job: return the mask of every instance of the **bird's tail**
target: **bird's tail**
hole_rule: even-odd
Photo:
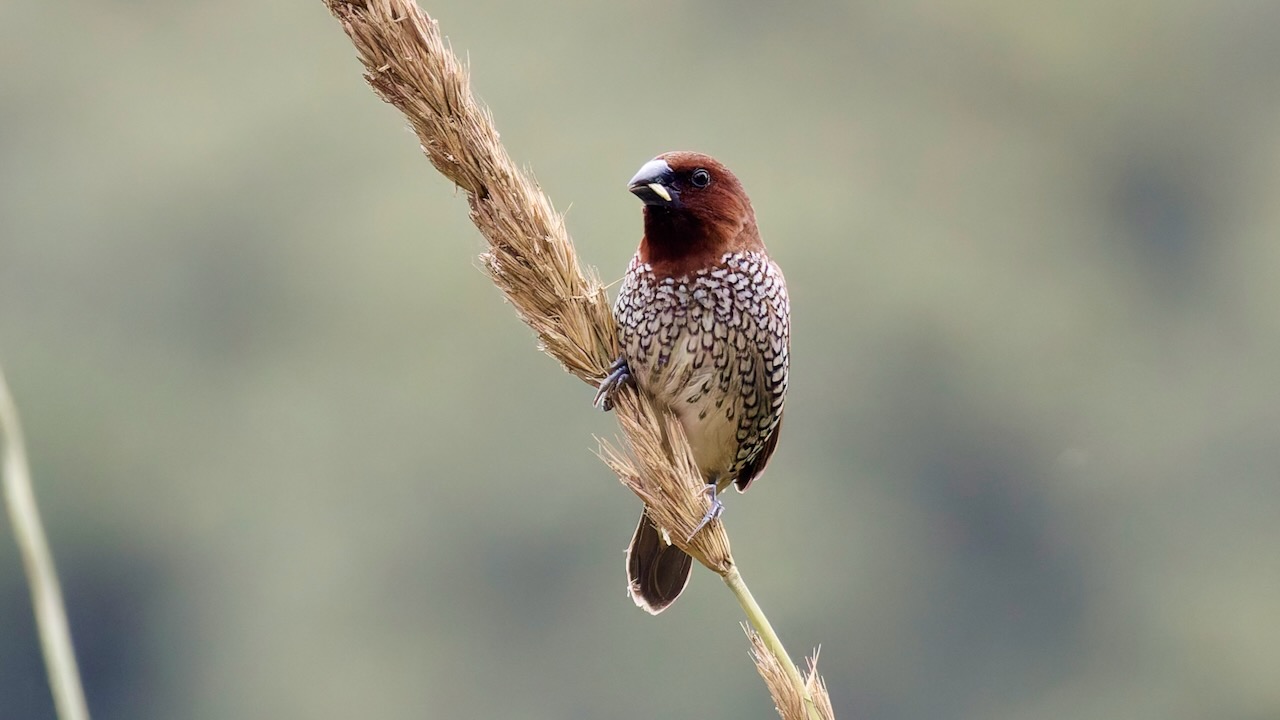
[[[641,517],[627,553],[627,567],[630,595],[637,605],[651,614],[658,614],[677,599],[688,583],[692,565],[692,558],[672,544],[655,525],[646,511]]]

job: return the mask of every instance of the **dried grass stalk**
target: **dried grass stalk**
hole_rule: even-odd
[[[57,715],[62,720],[88,720],[89,716],[73,647],[62,594],[53,559],[35,498],[18,411],[2,371],[0,371],[0,471],[3,475],[3,493],[13,531],[21,556],[32,599],[37,628]]]
[[[437,25],[410,0],[324,0],[356,47],[368,82],[381,98],[398,108],[410,122],[432,164],[467,193],[471,218],[490,246],[482,258],[484,269],[539,338],[542,349],[560,362],[567,371],[595,386],[618,355],[617,329],[605,291],[596,274],[582,270],[561,216],[534,182],[515,166],[500,142],[490,114],[471,94],[466,70],[445,44]],[[658,525],[666,529],[672,541],[725,580],[763,640],[763,644],[802,698],[810,692],[741,578],[733,560],[723,524],[716,519],[691,538],[694,529],[710,506],[682,428],[673,415],[628,387],[615,398],[615,412],[627,439],[628,453],[602,442],[600,456],[646,505]]]
[[[781,664],[758,633],[744,626],[750,643],[752,658],[775,703],[775,707],[783,720],[811,720],[816,717],[822,720],[836,720],[825,683],[817,673],[817,652],[807,660],[809,669],[801,685],[808,694],[800,692],[789,673]]]
[[[595,385],[617,356],[616,328],[604,288],[594,273],[583,272],[561,216],[534,182],[516,167],[501,144],[489,112],[470,93],[468,73],[444,42],[436,23],[408,0],[325,0],[357,48],[369,84],[382,99],[398,108],[410,122],[433,166],[467,193],[472,219],[490,245],[490,251],[481,257],[486,271],[537,334],[545,351],[561,362],[567,371]]]
[[[488,243],[489,251],[481,256],[485,270],[539,338],[541,347],[569,372],[596,386],[618,355],[616,324],[604,288],[594,272],[583,271],[561,216],[538,186],[516,167],[501,144],[490,114],[470,93],[468,73],[444,42],[436,23],[409,0],[325,0],[357,48],[369,83],[381,98],[399,109],[408,119],[433,165],[467,193],[471,218]],[[722,576],[732,563],[724,527],[714,520],[689,543],[690,533],[710,506],[702,491],[705,484],[690,461],[687,440],[669,430],[678,425],[669,414],[627,392],[620,397],[616,411],[635,455],[635,463],[611,464],[623,482],[654,510],[658,523],[667,530],[676,545]],[[623,454],[606,447],[604,456],[622,462]],[[652,502],[656,497],[667,500],[659,506]]]
[[[692,456],[682,425],[670,412],[658,412],[647,397],[629,389],[614,398],[620,424],[628,440],[629,454],[620,451],[605,441],[601,443],[601,457],[627,486],[646,504],[656,525],[666,530],[673,543],[723,578],[734,568],[728,538],[722,523],[715,518],[695,535],[694,531],[705,515],[704,485]],[[646,421],[655,416],[660,420],[656,425]]]

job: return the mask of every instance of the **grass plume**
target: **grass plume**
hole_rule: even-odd
[[[356,47],[369,84],[380,97],[403,112],[433,165],[467,194],[471,218],[489,246],[481,258],[484,269],[540,340],[541,348],[561,363],[565,370],[595,387],[618,355],[617,329],[604,288],[595,272],[583,270],[561,216],[534,181],[517,167],[503,147],[489,111],[471,94],[466,68],[449,49],[436,23],[410,0],[324,0]],[[731,554],[728,536],[718,518],[689,538],[710,505],[682,428],[670,412],[628,387],[615,398],[615,412],[627,440],[625,451],[602,441],[600,456],[648,507],[657,524],[668,531],[673,543],[723,578],[743,608],[752,627],[753,656],[770,660],[781,674],[770,675],[759,665],[783,718],[832,718],[825,688],[812,670],[808,681],[804,680],[741,578]],[[801,714],[785,714],[795,706]],[[799,704],[785,698],[801,697]]]
[[[751,654],[760,675],[769,689],[780,717],[784,720],[834,720],[835,716],[825,683],[817,673],[817,652],[808,660],[809,670],[799,682],[791,673],[792,668],[786,668],[778,659],[777,655],[770,649],[766,640],[753,629],[745,628],[751,647]]]

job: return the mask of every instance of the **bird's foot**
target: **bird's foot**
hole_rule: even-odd
[[[612,398],[615,392],[633,379],[625,357],[619,356],[610,368],[609,372],[601,382],[593,403],[594,407],[602,407],[604,411],[610,411],[614,406]]]
[[[707,483],[702,492],[710,498],[710,506],[699,523],[694,529],[687,540],[691,542],[694,536],[713,520],[720,517],[724,510],[724,504],[717,496],[717,485],[714,483]]]

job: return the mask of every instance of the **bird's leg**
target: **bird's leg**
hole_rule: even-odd
[[[601,407],[606,411],[613,409],[612,395],[625,384],[633,380],[630,369],[624,356],[619,356],[610,368],[609,372],[601,382],[593,403],[594,407]]]
[[[702,492],[709,497],[711,504],[700,522],[689,536],[688,541],[692,541],[694,536],[713,520],[721,516],[724,510],[724,504],[717,496],[717,484],[713,482],[705,485]]]

